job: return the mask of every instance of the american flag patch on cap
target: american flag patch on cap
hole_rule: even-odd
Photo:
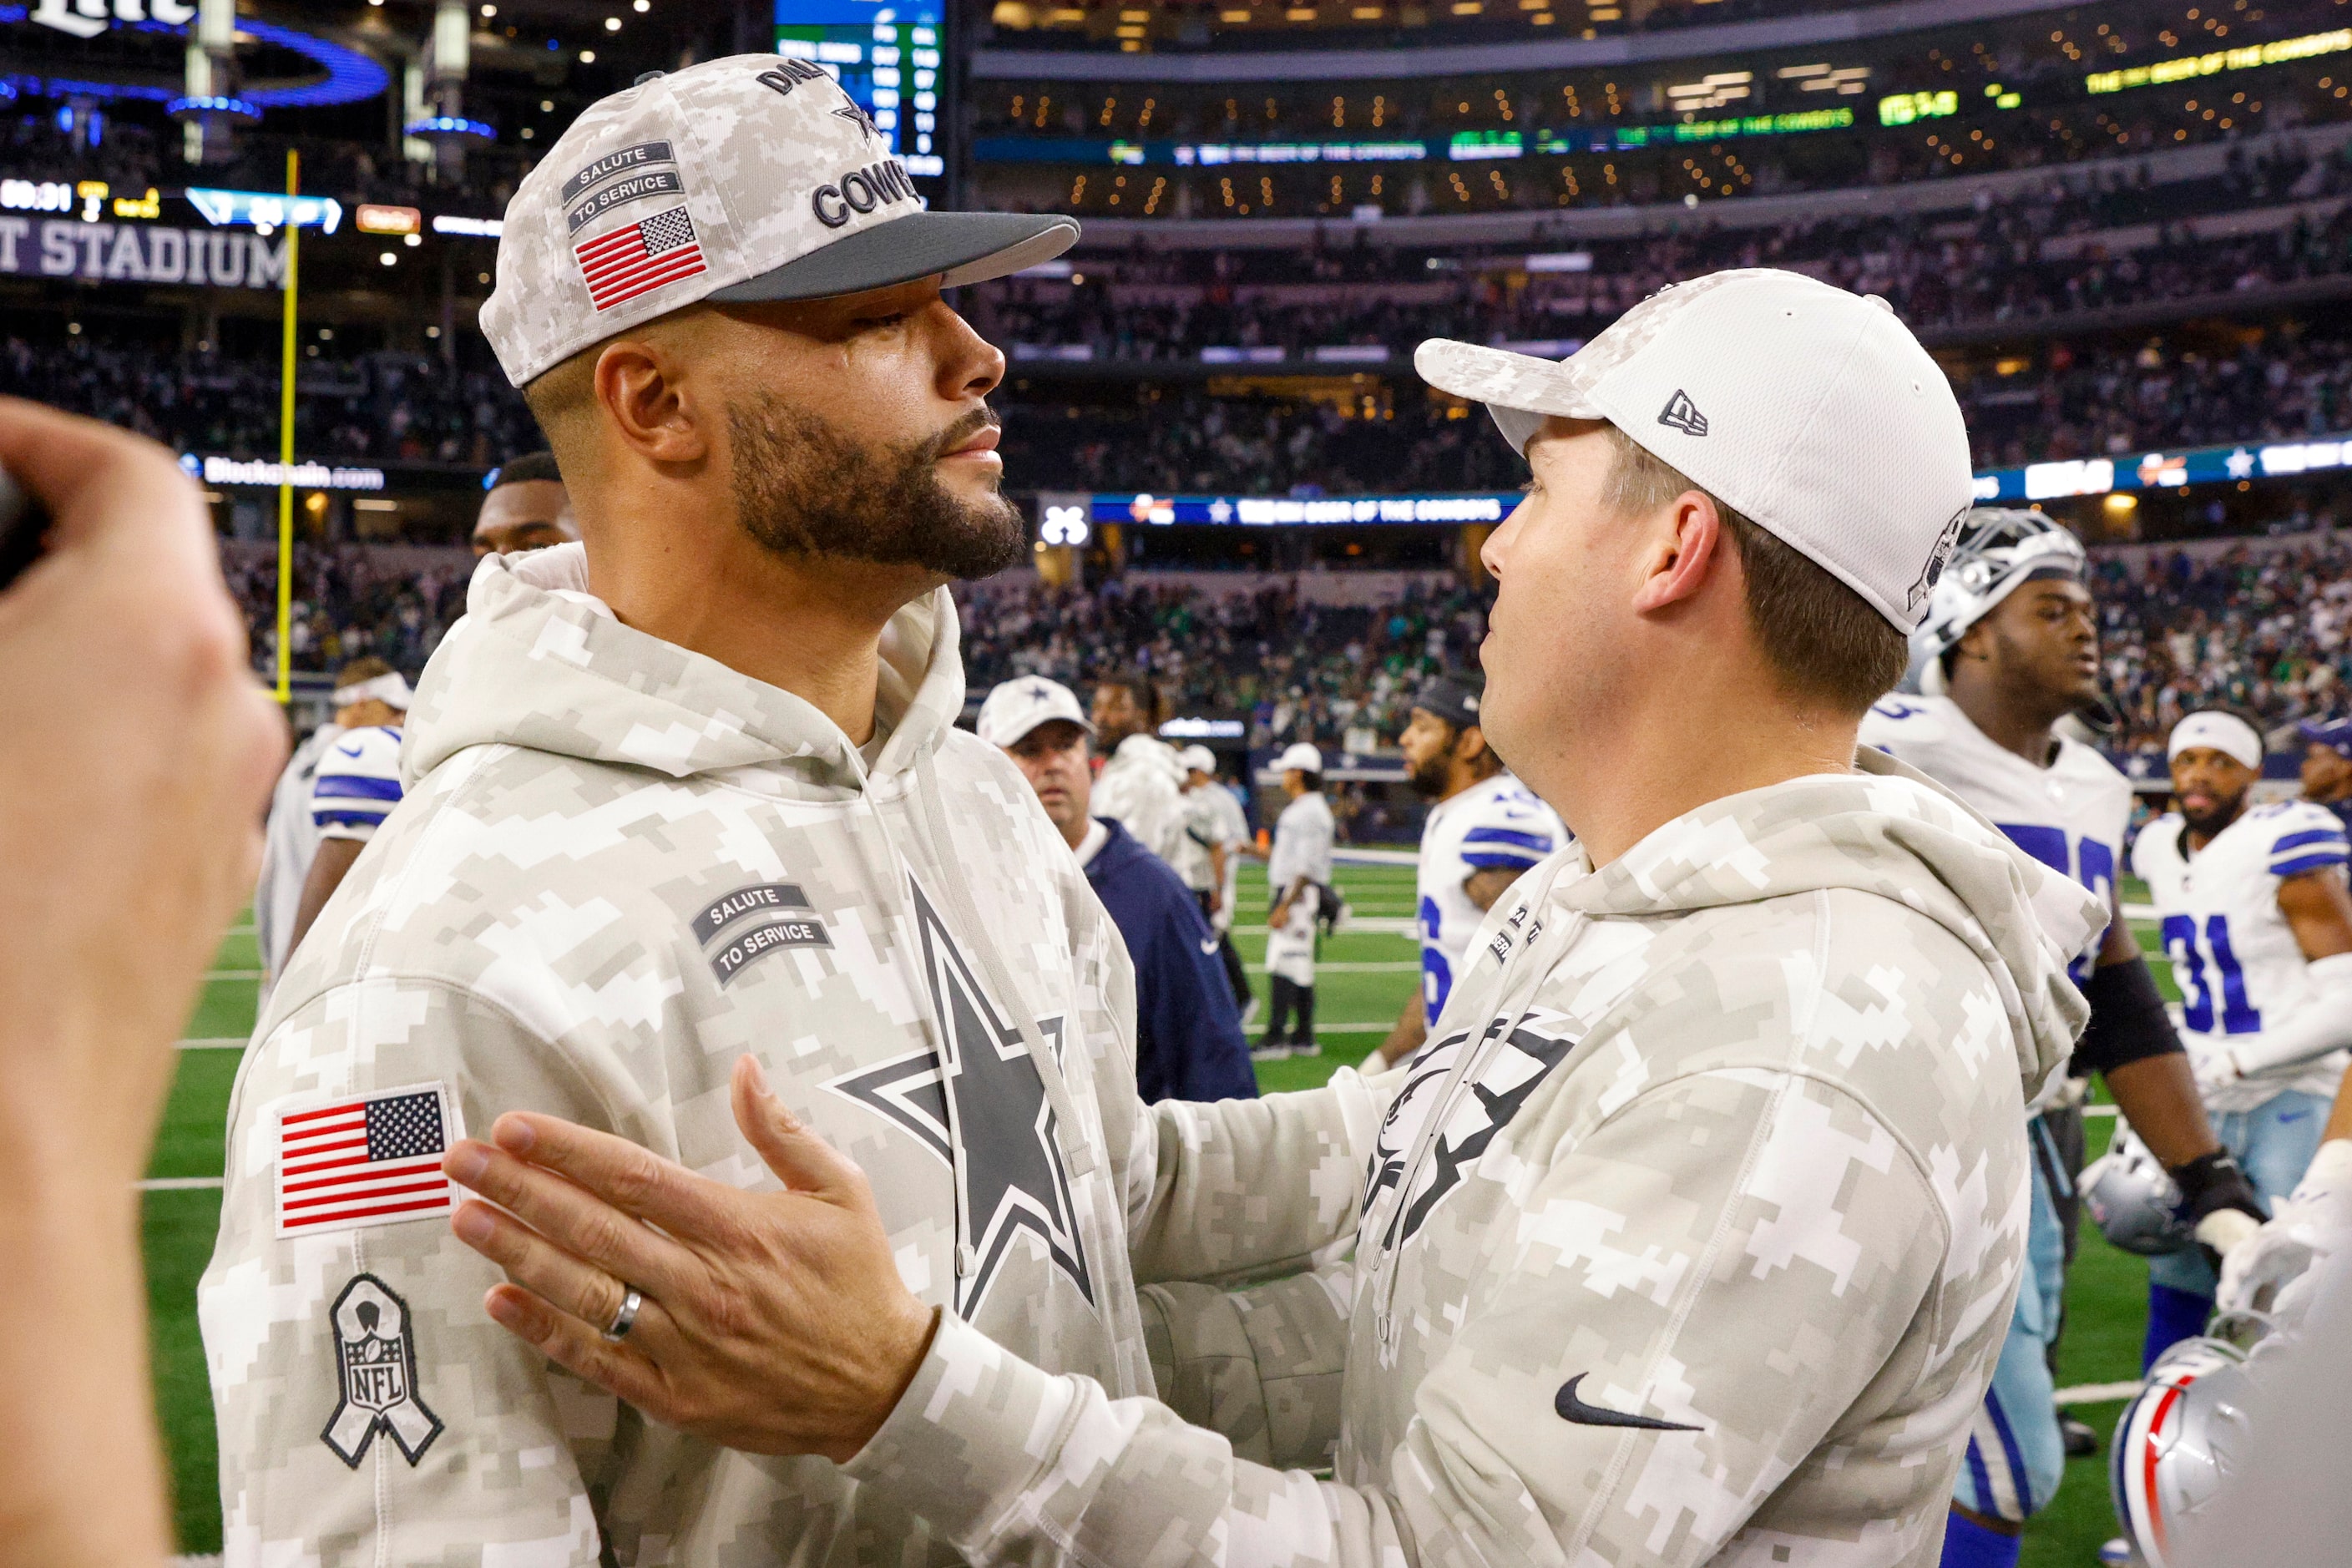
[[[276,1233],[280,1237],[397,1223],[445,1215],[454,1209],[459,1192],[440,1171],[441,1161],[452,1140],[464,1136],[457,1105],[442,1083],[436,1081],[330,1101],[299,1105],[276,1111],[278,1152],[275,1197]]]
[[[688,209],[682,205],[581,243],[573,249],[595,308],[600,313],[661,286],[702,273],[707,268]]]

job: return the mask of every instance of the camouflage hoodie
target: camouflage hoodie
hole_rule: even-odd
[[[318,921],[271,997],[233,1099],[221,1236],[198,1294],[218,1425],[228,1563],[586,1568],[593,1564],[927,1563],[956,1558],[918,1519],[822,1460],[746,1458],[657,1426],[528,1352],[481,1310],[495,1271],[450,1237],[437,1150],[509,1109],[537,1109],[617,1132],[708,1174],[750,1187],[773,1184],[731,1125],[725,1080],[747,1049],[805,1118],[868,1171],[908,1285],[1033,1362],[1127,1396],[1152,1389],[1133,1279],[1298,1267],[1348,1230],[1378,1107],[1352,1075],[1338,1097],[1146,1109],[1133,1089],[1131,969],[1078,866],[1008,758],[950,724],[965,696],[951,603],[944,590],[902,610],[883,636],[879,740],[869,757],[799,699],[624,626],[585,592],[584,555],[573,545],[485,563],[411,710],[403,764],[410,788]]]
[[[1810,777],[1715,802],[1664,826],[1597,873],[1574,846],[1533,869],[1488,915],[1453,995],[1386,1114],[1369,1168],[1353,1263],[1251,1298],[1181,1286],[1145,1293],[1183,1342],[1224,1342],[1225,1365],[1180,1368],[1170,1388],[1277,1463],[1339,1438],[1332,1479],[1252,1462],[1221,1436],[1080,1377],[1050,1375],[948,1320],[912,1387],[851,1471],[898,1497],[976,1557],[1131,1564],[1691,1563],[1936,1564],[1955,1469],[2008,1323],[2027,1233],[2026,1102],[2067,1054],[2086,1012],[2062,959],[2105,916],[2092,896],[2016,852],[1990,825],[1901,764],[1865,752],[1854,775]]]

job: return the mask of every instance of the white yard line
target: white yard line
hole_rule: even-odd
[[[2121,907],[2122,912],[2126,920],[2153,922],[2158,919],[2158,911],[2152,904],[2125,903]]]
[[[246,969],[217,969],[207,972],[206,982],[230,980],[259,980],[265,972],[257,968]]]
[[[2127,1400],[2136,1396],[2143,1390],[2144,1383],[2137,1381],[2077,1385],[2056,1390],[2053,1402],[2061,1408],[2083,1405],[2091,1405]]]
[[[217,1190],[224,1186],[224,1178],[215,1177],[183,1177],[146,1179],[136,1184],[137,1189],[142,1192]]]
[[[1410,937],[1415,935],[1415,921],[1410,918],[1363,917],[1351,914],[1350,918],[1337,934],[1342,937],[1354,934],[1381,934]],[[1234,935],[1264,934],[1269,928],[1262,921],[1252,923],[1236,923],[1230,929]]]
[[[182,1051],[199,1050],[241,1050],[248,1045],[249,1039],[244,1037],[198,1037],[184,1039],[175,1043],[175,1048]]]
[[[1417,971],[1423,966],[1417,961],[1402,961],[1319,962],[1315,965],[1318,974],[1336,973],[1399,973]],[[1244,966],[1248,973],[1263,974],[1269,972],[1265,964],[1249,964]]]

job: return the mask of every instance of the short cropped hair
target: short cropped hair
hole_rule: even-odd
[[[495,488],[517,483],[549,481],[562,483],[562,476],[554,455],[551,451],[541,450],[521,454],[498,468]]]
[[[384,659],[372,655],[349,661],[339,668],[334,678],[336,689],[340,689],[386,675],[394,673],[394,668]]]
[[[1653,512],[1693,489],[1712,500],[1738,554],[1745,575],[1745,604],[1753,634],[1779,684],[1789,695],[1860,715],[1898,683],[1908,664],[1908,638],[1856,592],[1790,544],[1754,522],[1611,425],[1613,457],[1603,500],[1622,514]]]

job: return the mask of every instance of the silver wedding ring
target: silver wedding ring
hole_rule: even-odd
[[[619,1342],[630,1332],[642,1307],[644,1299],[637,1288],[626,1288],[625,1299],[611,1323],[602,1333],[606,1342]]]

